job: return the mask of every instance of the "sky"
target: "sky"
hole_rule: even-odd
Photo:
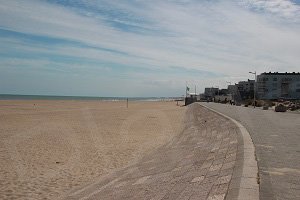
[[[181,96],[185,94],[186,82],[193,92],[196,85],[197,92],[203,92],[205,87],[216,87],[225,88],[230,83],[236,83],[242,80],[255,79],[248,71],[267,72],[300,72],[300,0],[137,0],[16,0],[12,1],[0,0],[0,94],[19,94],[85,96],[142,97],[160,97]]]

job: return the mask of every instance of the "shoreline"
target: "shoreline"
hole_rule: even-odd
[[[0,100],[61,100],[86,101],[126,101],[127,99],[130,101],[174,101],[181,98],[182,97],[106,97],[86,96],[65,96],[45,95],[18,95],[4,94],[0,94]]]

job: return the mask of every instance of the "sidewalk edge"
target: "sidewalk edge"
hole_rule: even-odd
[[[259,200],[259,185],[258,169],[257,162],[255,158],[255,148],[253,142],[249,133],[245,127],[240,123],[234,119],[202,104],[199,104],[202,106],[230,120],[239,128],[242,142],[241,150],[239,146],[238,152],[240,152],[240,155],[237,155],[237,162],[234,171],[233,175],[226,198],[232,200],[232,199],[243,200],[248,199],[255,200]],[[237,185],[239,187],[233,187]]]

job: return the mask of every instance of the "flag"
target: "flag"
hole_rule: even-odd
[[[186,91],[189,91],[191,89],[188,87],[186,87]]]

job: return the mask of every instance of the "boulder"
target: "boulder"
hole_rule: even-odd
[[[295,104],[293,104],[289,106],[289,108],[291,111],[295,111],[297,108]]]
[[[275,112],[286,112],[287,108],[282,104],[278,104],[280,105],[275,106]]]

